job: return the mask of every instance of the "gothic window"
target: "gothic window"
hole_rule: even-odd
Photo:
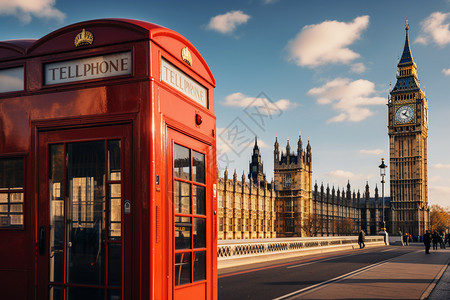
[[[286,174],[285,186],[287,187],[291,187],[292,181],[291,175],[289,173],[287,176]]]

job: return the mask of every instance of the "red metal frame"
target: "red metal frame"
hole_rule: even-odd
[[[48,225],[48,200],[45,200],[46,186],[39,179],[43,172],[40,157],[48,161],[45,137],[56,142],[56,136],[61,135],[61,142],[80,141],[90,136],[103,141],[117,136],[110,128],[128,128],[129,132],[123,134],[129,141],[129,162],[122,162],[129,173],[126,178],[131,184],[122,183],[123,193],[129,195],[132,205],[132,214],[123,216],[123,222],[130,224],[123,233],[131,243],[122,248],[129,272],[123,276],[124,299],[176,299],[173,277],[174,246],[173,241],[173,207],[168,205],[172,200],[171,146],[174,140],[204,153],[209,163],[206,183],[207,197],[207,273],[205,299],[217,299],[216,226],[216,200],[213,194],[213,186],[216,182],[214,92],[215,80],[206,63],[196,48],[180,34],[157,25],[141,21],[120,19],[104,19],[78,23],[60,29],[38,40],[0,42],[0,70],[16,66],[24,66],[24,91],[0,93],[0,157],[25,157],[25,173],[24,230],[0,230],[0,240],[8,242],[8,247],[0,247],[0,288],[3,297],[10,299],[45,299],[48,282],[48,267],[39,256],[38,249],[39,226]],[[43,64],[97,56],[131,50],[133,71],[129,75],[44,86]],[[160,80],[161,62],[163,58],[206,89],[208,94],[209,108],[204,107]],[[93,44],[76,48],[73,39],[84,28],[95,35]],[[192,57],[192,66],[187,65],[181,58],[182,48],[188,48]],[[199,284],[195,284],[189,294],[190,298],[196,299]],[[201,124],[195,123],[201,117]]]

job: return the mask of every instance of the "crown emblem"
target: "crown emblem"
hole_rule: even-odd
[[[181,56],[183,61],[190,66],[192,66],[192,58],[190,52],[186,46],[185,48],[183,48],[181,52]]]
[[[79,33],[75,38],[74,43],[76,47],[87,45],[91,45],[93,43],[94,37],[92,33],[83,29],[82,28],[82,32]]]

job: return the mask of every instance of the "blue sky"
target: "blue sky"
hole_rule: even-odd
[[[254,136],[258,137],[267,178],[273,178],[273,146],[276,135],[283,150],[289,138],[291,149],[296,149],[300,130],[305,148],[309,138],[312,147],[313,159],[313,181],[341,188],[350,180],[353,189],[363,189],[367,180],[372,190],[380,181],[378,166],[382,157],[389,158],[387,127],[387,98],[390,84],[395,85],[396,67],[402,52],[405,38],[405,20],[409,19],[412,56],[417,64],[422,87],[429,101],[429,130],[428,147],[429,203],[450,206],[450,143],[448,134],[450,74],[450,0],[422,1],[386,1],[336,0],[296,1],[292,0],[204,1],[133,1],[99,0],[95,1],[27,0],[0,0],[0,40],[39,38],[61,27],[85,20],[114,17],[139,19],[159,24],[179,32],[191,41],[206,59],[217,81],[215,96],[218,133],[218,164],[221,174],[226,166],[231,173],[236,169],[239,176],[247,172]],[[239,130],[239,136],[230,136],[230,130]]]

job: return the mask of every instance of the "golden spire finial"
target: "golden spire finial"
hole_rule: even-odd
[[[409,26],[408,19],[406,19],[405,29],[408,30],[409,30]]]

